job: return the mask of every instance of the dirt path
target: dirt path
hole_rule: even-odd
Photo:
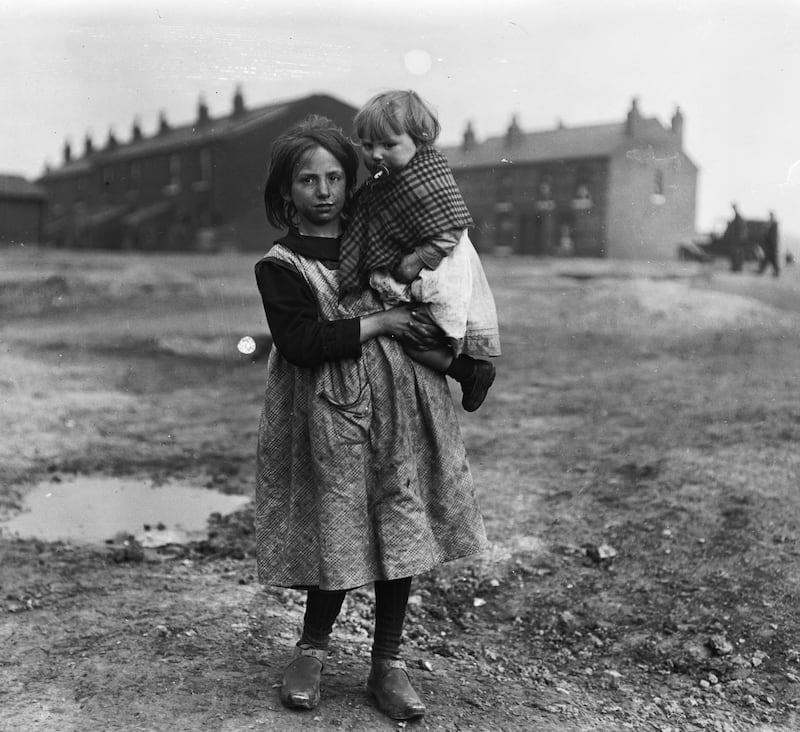
[[[411,728],[437,730],[797,730],[800,662],[798,605],[800,366],[796,313],[752,292],[731,294],[724,276],[683,269],[611,270],[607,263],[491,260],[486,264],[498,298],[505,346],[497,382],[485,407],[461,420],[493,547],[488,557],[448,566],[415,580],[404,651],[430,712]],[[206,541],[142,552],[119,542],[94,548],[0,538],[0,730],[194,730],[394,729],[364,696],[372,612],[370,588],[351,593],[339,625],[318,711],[304,715],[282,709],[275,685],[301,619],[300,595],[255,584],[249,511],[212,523]],[[253,329],[252,264],[246,257],[70,260],[48,255],[7,257],[0,297],[0,397],[8,428],[0,447],[0,511],[14,512],[32,484],[86,475],[172,478],[251,496],[254,441],[263,383],[263,361],[245,362],[231,350],[238,336]],[[786,270],[782,303],[798,293]],[[776,294],[742,278],[733,284]]]

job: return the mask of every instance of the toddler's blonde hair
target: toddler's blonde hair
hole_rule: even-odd
[[[436,115],[427,103],[413,90],[391,90],[374,95],[361,109],[354,118],[354,130],[358,140],[381,140],[392,135],[408,134],[418,147],[433,145],[440,132],[440,126]]]

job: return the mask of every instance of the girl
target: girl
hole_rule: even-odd
[[[356,114],[354,125],[366,167],[373,175],[357,194],[355,211],[343,238],[340,272],[340,291],[343,295],[369,284],[388,307],[403,302],[417,302],[448,337],[448,346],[428,351],[409,349],[409,356],[457,380],[462,386],[464,410],[474,411],[481,405],[494,379],[496,370],[492,362],[471,356],[500,356],[499,334],[494,300],[477,254],[466,232],[472,221],[444,156],[433,147],[440,130],[438,119],[414,91],[390,91],[375,96]]]
[[[303,631],[284,674],[281,695],[284,705],[308,710],[317,706],[329,637],[348,589],[374,582],[375,625],[367,689],[383,712],[395,719],[418,717],[426,712],[399,654],[411,578],[446,561],[483,551],[487,541],[453,403],[444,376],[407,358],[398,340],[412,339],[412,347],[424,349],[435,329],[413,321],[409,306],[384,309],[368,287],[350,296],[345,304],[338,297],[341,215],[355,184],[359,157],[339,130],[324,118],[313,118],[287,131],[274,142],[264,198],[269,222],[289,230],[256,265],[256,276],[274,345],[268,360],[266,390],[258,438],[255,524],[259,578],[268,584],[307,590]]]

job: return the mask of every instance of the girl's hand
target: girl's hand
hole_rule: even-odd
[[[405,340],[413,335],[412,324],[414,322],[412,314],[413,308],[412,304],[402,304],[386,310],[380,314],[381,320],[381,330],[382,334],[395,338]]]
[[[413,281],[419,274],[424,267],[424,263],[415,250],[404,256],[394,270],[393,275],[400,283],[407,284]]]
[[[401,340],[404,345],[421,350],[430,350],[445,345],[443,331],[435,324],[427,313],[424,305],[416,304],[403,304],[390,309],[361,317],[361,343],[380,335],[386,335]]]
[[[409,304],[404,304],[385,310],[380,311],[361,317],[360,322],[360,339],[361,343],[381,335],[396,338],[406,338],[412,334],[411,326],[413,305]]]
[[[444,332],[432,319],[425,305],[416,304],[411,312],[411,319],[409,327],[412,335],[403,341],[409,345],[420,350],[431,350],[447,345]]]

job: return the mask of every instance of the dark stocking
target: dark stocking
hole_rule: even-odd
[[[376,618],[372,654],[372,658],[398,659],[403,627],[410,590],[412,577],[395,580],[376,581],[374,585],[376,606],[375,613]]]
[[[332,592],[316,590],[308,590],[302,637],[297,645],[303,647],[310,647],[322,650],[327,650],[332,629],[340,611],[346,594],[345,590]]]

